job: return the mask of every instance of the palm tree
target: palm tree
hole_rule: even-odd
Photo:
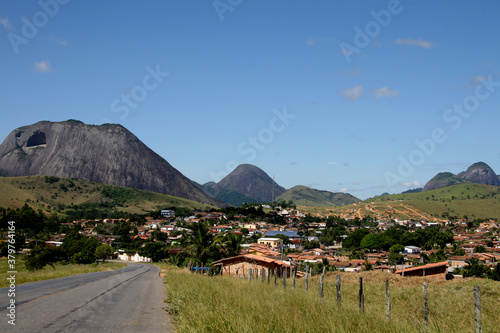
[[[199,223],[194,223],[188,224],[185,228],[189,230],[188,232],[184,232],[181,242],[185,248],[188,255],[190,257],[201,264],[204,265],[208,260],[213,258],[214,241],[208,224],[200,221]]]
[[[220,247],[220,251],[224,257],[233,257],[239,255],[241,249],[241,245],[243,242],[243,234],[228,233],[224,233],[219,235],[216,239],[216,244]]]

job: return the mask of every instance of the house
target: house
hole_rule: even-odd
[[[420,253],[420,248],[415,246],[405,246],[404,249],[404,253],[411,254]]]
[[[450,267],[455,268],[461,268],[465,267],[468,263],[469,260],[473,258],[472,256],[452,256],[448,258],[449,264]]]
[[[220,266],[221,270],[221,275],[224,275],[238,277],[248,277],[249,273],[249,270],[253,269],[255,278],[258,278],[262,273],[262,269],[264,269],[267,275],[268,270],[274,271],[276,268],[279,277],[281,277],[282,271],[286,273],[289,278],[290,276],[292,266],[282,261],[262,256],[250,254],[246,254],[219,260],[213,263],[213,266]]]
[[[283,245],[283,239],[279,238],[276,238],[265,237],[258,239],[258,244],[261,244],[271,248],[281,248]]]
[[[133,253],[127,253],[119,251],[118,258],[118,259],[126,261],[141,262],[151,262],[153,261],[149,258],[142,256],[140,256],[137,252]]]
[[[302,239],[302,235],[301,237],[297,232],[298,231],[283,231],[275,230],[273,231],[269,231],[263,236],[266,237],[274,237],[280,234],[286,236],[292,241],[295,239]]]
[[[414,267],[396,271],[395,274],[399,274],[402,276],[425,276],[444,277],[447,270],[448,264],[448,260],[444,262],[434,263],[421,266]]]

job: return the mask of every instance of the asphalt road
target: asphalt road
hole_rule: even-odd
[[[85,274],[24,284],[16,286],[15,297],[15,326],[8,323],[9,305],[8,288],[0,288],[0,332],[165,332],[174,332],[164,307],[165,291],[162,279],[159,275],[159,267],[152,265],[131,263],[125,268],[119,270]]]

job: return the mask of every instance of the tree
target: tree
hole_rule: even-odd
[[[185,228],[189,230],[184,233],[181,239],[181,243],[185,246],[188,256],[192,258],[196,261],[203,265],[210,259],[213,259],[213,254],[214,246],[213,237],[210,231],[209,225],[205,222],[201,221],[197,223],[189,223]]]
[[[97,259],[102,259],[103,263],[105,262],[105,259],[112,255],[114,253],[114,249],[111,247],[105,244],[102,244],[98,246],[95,251],[95,255]]]
[[[396,244],[392,246],[391,246],[389,250],[392,253],[399,253],[404,251],[404,246],[400,244]]]
[[[388,262],[392,264],[400,264],[404,263],[404,256],[399,254],[400,253],[390,253],[388,257]]]
[[[472,258],[468,263],[468,265],[463,268],[463,276],[466,277],[479,277],[483,278],[488,277],[491,273],[491,271],[488,266],[485,265],[480,263],[478,259],[474,258]]]
[[[66,253],[72,262],[82,264],[86,264],[91,263],[95,261],[95,253],[96,249],[100,244],[96,239],[92,238],[87,238],[75,231],[71,231],[64,239],[63,243],[61,247]]]
[[[220,248],[220,250],[223,254],[224,257],[233,257],[239,255],[241,249],[241,245],[243,242],[243,235],[241,234],[229,233],[225,233],[218,236],[215,241]]]
[[[495,280],[496,281],[500,281],[500,263],[497,263],[497,264],[491,273],[491,279]]]
[[[368,230],[364,228],[361,228],[356,230],[350,234],[348,236],[343,242],[343,248],[353,249],[354,248],[360,248],[360,244],[363,238],[368,234],[369,234],[369,230]]]
[[[44,246],[39,245],[32,249],[29,254],[24,257],[25,263],[26,268],[30,271],[40,270],[47,265],[51,265],[53,267],[55,263],[61,261],[66,260],[67,257],[65,252],[60,248],[52,248]]]
[[[479,245],[474,248],[474,253],[485,253],[486,251],[485,247],[483,245]]]
[[[175,211],[175,216],[176,218],[179,217],[183,219],[186,217],[190,216],[193,212],[191,209],[184,207],[177,207]]]
[[[145,257],[150,258],[153,262],[157,262],[167,257],[167,252],[165,248],[165,244],[161,242],[147,242],[144,246],[139,249],[138,254]]]
[[[382,241],[380,235],[376,234],[368,234],[363,237],[363,238],[360,243],[360,247],[364,249],[377,250],[378,250],[382,248]]]

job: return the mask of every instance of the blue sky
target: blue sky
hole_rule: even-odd
[[[440,171],[461,172],[474,162],[484,161],[500,174],[500,149],[498,143],[498,129],[500,122],[500,3],[495,1],[468,2],[464,1],[251,1],[247,0],[185,1],[7,1],[0,2],[0,109],[2,113],[0,137],[5,137],[15,128],[44,120],[58,121],[77,119],[89,124],[120,123],[190,179],[202,183],[219,180],[239,163],[251,163],[263,169],[285,188],[302,184],[323,190],[348,192],[363,199],[386,192],[394,193],[421,186]]]

